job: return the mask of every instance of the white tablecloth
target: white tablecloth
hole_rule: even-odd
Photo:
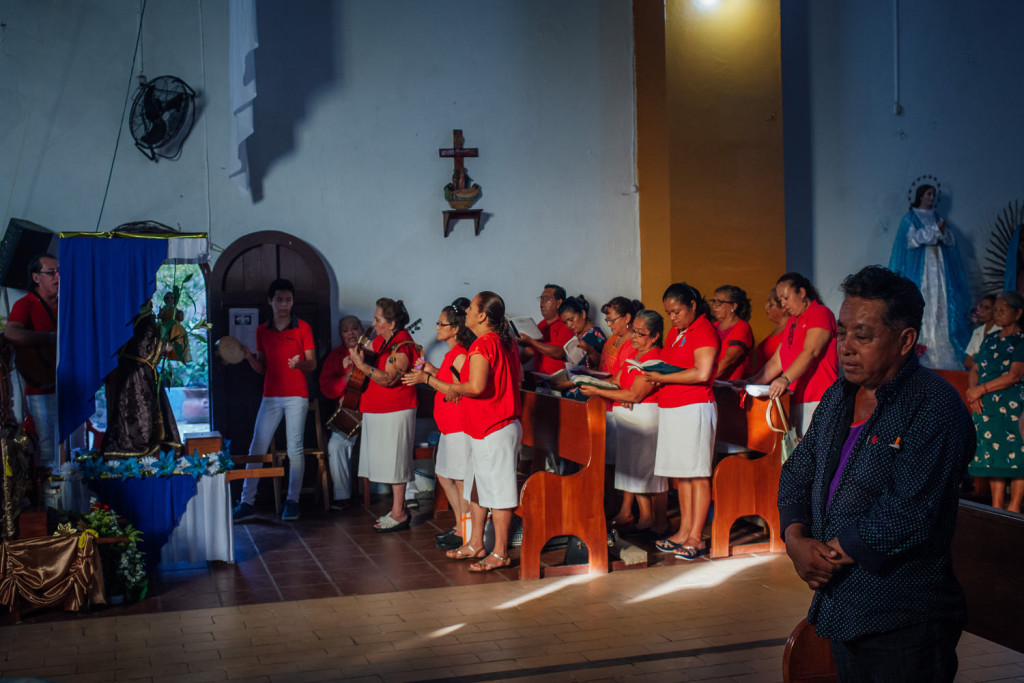
[[[160,566],[183,563],[192,564],[215,560],[234,562],[233,541],[233,530],[230,492],[223,473],[215,476],[204,476],[199,479],[196,496],[191,499],[182,518],[161,551]]]

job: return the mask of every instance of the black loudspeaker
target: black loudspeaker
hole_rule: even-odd
[[[23,219],[11,218],[0,244],[0,286],[28,291],[30,283],[27,271],[30,261],[39,254],[50,253],[56,256],[56,251],[51,251],[51,243],[55,246],[57,234],[44,227]]]

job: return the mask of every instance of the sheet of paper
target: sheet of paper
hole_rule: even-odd
[[[257,349],[256,331],[259,324],[259,308],[230,308],[228,313],[229,327],[229,334],[237,339],[255,354]]]

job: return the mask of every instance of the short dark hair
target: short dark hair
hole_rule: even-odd
[[[562,286],[554,284],[546,284],[543,289],[554,289],[554,298],[563,302],[566,298],[566,290]]]
[[[273,299],[275,295],[278,291],[288,291],[294,296],[295,291],[293,283],[289,280],[285,279],[275,279],[270,285],[268,289],[268,299]]]
[[[859,271],[846,277],[839,288],[846,297],[855,297],[870,300],[880,300],[886,305],[883,319],[886,325],[897,334],[908,328],[920,331],[925,303],[918,287],[913,281],[880,265],[871,265],[863,268]]]
[[[41,273],[42,269],[42,260],[45,259],[58,260],[54,256],[48,253],[42,253],[35,256],[30,262],[27,269],[29,290],[34,291],[38,285],[32,278],[33,275]]]

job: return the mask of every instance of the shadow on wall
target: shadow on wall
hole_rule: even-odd
[[[812,168],[808,14],[806,3],[789,0],[783,0],[781,4],[781,44],[783,114],[785,160],[786,270],[804,273],[814,281],[814,256]]]
[[[260,202],[264,195],[264,181],[272,165],[295,150],[297,125],[307,116],[309,105],[317,93],[337,79],[334,51],[335,4],[330,0],[305,0],[300,4],[278,2],[274,0],[257,0],[257,12],[259,47],[254,53],[258,92],[254,112],[254,133],[248,144],[250,179],[253,201]]]

